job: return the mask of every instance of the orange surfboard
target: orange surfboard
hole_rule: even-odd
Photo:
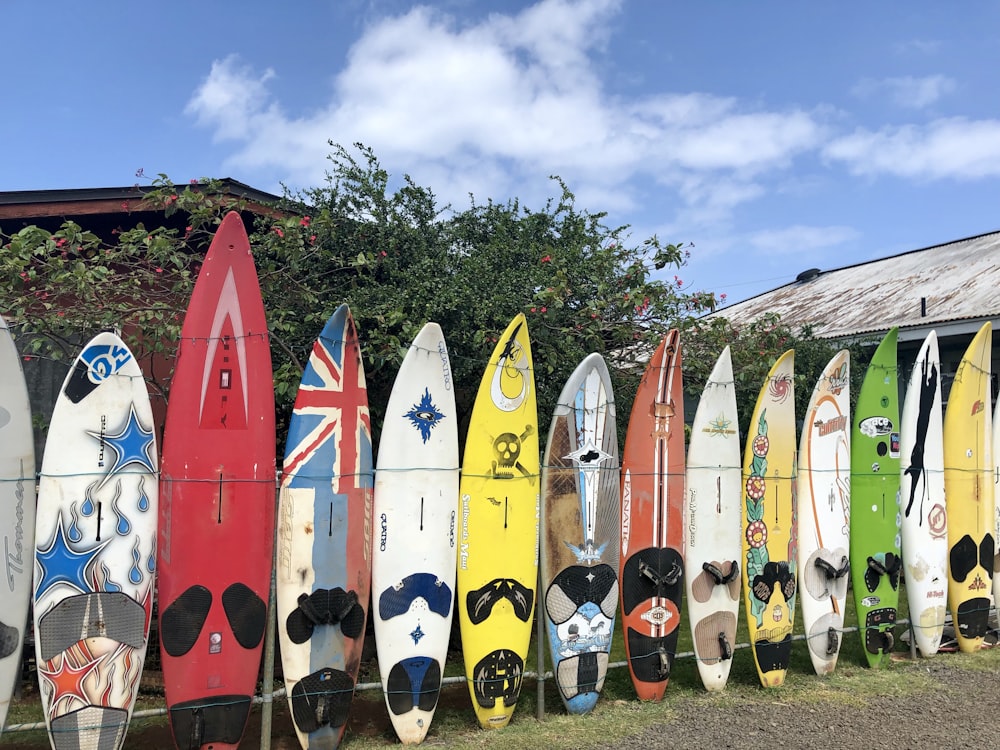
[[[637,391],[626,434],[622,463],[621,502],[621,543],[619,569],[623,631],[630,674],[639,699],[660,700],[664,695],[676,650],[683,586],[683,507],[685,478],[683,401],[679,333],[672,329],[664,338],[650,360]]]

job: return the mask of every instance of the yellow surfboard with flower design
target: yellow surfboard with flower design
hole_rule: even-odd
[[[796,455],[794,389],[794,350],[789,350],[782,355],[772,367],[761,389],[749,426],[743,466],[743,549],[744,555],[743,578],[749,634],[755,661],[762,685],[773,688],[783,683],[790,658],[797,586],[795,515],[795,477]]]

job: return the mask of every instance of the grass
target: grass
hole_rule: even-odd
[[[676,659],[665,699],[659,703],[643,703],[636,699],[627,668],[610,669],[597,709],[588,716],[567,716],[551,679],[544,682],[545,716],[540,722],[536,718],[537,681],[526,679],[512,723],[500,732],[481,731],[472,710],[468,689],[464,684],[446,686],[425,744],[459,749],[492,747],[501,742],[504,748],[546,748],[552,750],[593,746],[633,736],[701,705],[733,707],[750,703],[762,705],[792,703],[838,704],[846,708],[865,706],[874,695],[898,697],[928,693],[936,688],[928,666],[937,660],[947,660],[948,665],[972,672],[1000,669],[1000,647],[973,654],[946,654],[926,660],[909,661],[907,648],[899,638],[905,627],[897,627],[897,653],[901,658],[878,670],[867,667],[859,632],[845,632],[835,673],[820,678],[814,674],[804,639],[793,643],[791,663],[784,686],[766,691],[760,686],[751,651],[747,647],[736,650],[726,690],[709,694],[702,686],[693,656]],[[358,750],[384,747],[396,743],[380,691],[357,693],[344,746]],[[31,691],[24,700],[12,703],[7,725],[43,720],[36,691]],[[142,738],[143,727],[164,727],[165,716],[133,722],[125,747],[150,747]],[[49,744],[45,732],[5,733],[4,741],[43,747]],[[289,736],[291,732],[285,700],[275,700],[275,735]],[[677,650],[682,654],[694,650],[685,612]],[[453,654],[446,666],[445,676],[462,675],[463,665],[459,654]],[[613,663],[626,660],[620,630],[615,636],[611,657]],[[160,696],[142,695],[138,709],[162,707]],[[846,625],[857,626],[852,595],[848,594]],[[533,641],[525,668],[536,670],[536,645]],[[746,643],[745,612],[741,614],[737,643]],[[377,668],[373,662],[361,679],[377,683]],[[905,593],[902,589],[899,617],[907,617]],[[801,611],[796,616],[796,634],[801,634]],[[259,705],[250,723],[259,725]],[[243,745],[257,747],[249,739]]]

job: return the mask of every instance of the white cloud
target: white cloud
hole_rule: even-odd
[[[861,98],[869,98],[886,96],[897,106],[913,109],[922,109],[934,104],[944,96],[957,90],[955,80],[943,75],[933,75],[922,77],[903,76],[880,79],[865,78],[854,87],[852,93]]]
[[[470,190],[481,200],[516,195],[532,207],[555,192],[547,175],[562,175],[579,198],[612,199],[597,207],[631,209],[634,198],[627,182],[637,176],[674,190],[694,210],[712,215],[758,196],[767,173],[787,168],[799,154],[819,148],[826,133],[816,114],[801,110],[767,111],[732,99],[704,94],[669,94],[624,100],[604,89],[595,57],[608,43],[609,20],[621,8],[619,0],[544,0],[515,15],[492,14],[477,23],[464,23],[424,6],[372,23],[349,51],[345,67],[336,76],[330,97],[310,113],[295,118],[284,113],[267,88],[276,78],[272,70],[259,75],[231,57],[217,63],[192,98],[186,111],[221,138],[239,142],[227,165],[236,171],[278,169],[287,183],[306,185],[322,180],[329,140],[347,145],[357,141],[370,145],[390,171],[410,173],[420,184],[431,185],[443,201],[463,205]],[[219,92],[239,91],[238,107]]]
[[[843,162],[853,174],[871,176],[882,174],[923,180],[946,179],[965,180],[1000,176],[1000,120],[972,120],[959,117],[939,119],[922,126],[911,125],[883,128],[877,131],[858,129],[854,133],[835,139],[823,149],[823,155],[830,161]]]
[[[858,238],[858,232],[852,228],[845,226],[824,226],[791,225],[785,228],[759,231],[748,237],[751,245],[769,255],[799,255],[837,246]]]
[[[214,128],[216,140],[245,140],[254,136],[252,125],[271,115],[281,117],[275,108],[266,106],[270,95],[265,84],[276,76],[270,68],[258,77],[233,55],[213,63],[210,73],[198,88],[186,107],[186,113],[195,117],[199,124]]]

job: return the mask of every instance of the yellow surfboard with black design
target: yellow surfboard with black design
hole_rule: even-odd
[[[992,420],[990,387],[992,327],[988,321],[981,328],[970,344],[959,364],[950,391],[943,424],[944,474],[949,554],[948,602],[953,618],[958,645],[962,652],[978,651],[988,629],[994,559],[994,490],[991,453]]]
[[[536,395],[526,318],[521,313],[513,319],[499,339],[484,373],[472,412],[464,454],[460,491],[457,587],[459,617],[466,674],[476,715],[483,728],[501,728],[509,722],[519,697],[531,635],[538,574],[538,548],[540,469]]]
[[[743,547],[744,557],[743,578],[749,634],[760,679],[764,687],[775,687],[783,683],[790,658],[797,589],[795,514],[795,476],[796,456],[794,390],[794,350],[788,350],[776,361],[763,384],[749,426],[743,465]]]

